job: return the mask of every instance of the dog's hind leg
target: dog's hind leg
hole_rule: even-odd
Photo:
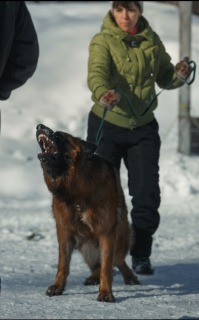
[[[128,266],[125,261],[125,257],[128,251],[128,243],[126,242],[124,236],[123,239],[123,244],[121,238],[120,245],[119,244],[116,246],[117,250],[115,250],[114,260],[113,264],[118,268],[122,275],[126,284],[134,285],[139,284],[139,282],[137,278],[134,274],[133,272]]]
[[[96,285],[100,283],[100,267],[98,267],[98,268],[94,270],[91,276],[86,279],[85,278],[84,285]]]
[[[84,243],[81,248],[80,250],[83,256],[86,263],[89,267],[92,273],[91,276],[86,279],[85,278],[84,285],[95,285],[100,283],[100,256],[99,245],[97,242],[89,241],[85,243]]]
[[[139,281],[132,271],[127,265],[125,261],[122,262],[124,263],[117,263],[116,265],[121,273],[124,279],[124,282],[127,284],[132,285],[136,285],[141,283]]]

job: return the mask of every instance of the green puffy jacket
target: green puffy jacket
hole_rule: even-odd
[[[120,102],[111,111],[107,112],[105,120],[120,127],[131,128],[143,125],[153,120],[154,116],[153,111],[157,106],[157,99],[155,100],[148,113],[143,117],[138,117],[144,113],[152,98],[156,95],[155,88],[155,82],[161,88],[165,88],[176,76],[173,65],[170,61],[171,59],[159,37],[152,29],[146,19],[142,16],[139,23],[139,31],[136,35],[132,36],[123,31],[117,26],[112,17],[111,11],[109,11],[104,19],[101,32],[93,37],[89,47],[88,76],[88,86],[92,93],[92,99],[94,103],[92,110],[97,116],[102,117],[104,108],[100,106],[99,101],[102,94],[111,89],[114,89],[123,93]],[[169,89],[173,89],[182,86],[184,83],[177,79]],[[138,116],[132,113],[128,103],[128,98],[132,106]]]

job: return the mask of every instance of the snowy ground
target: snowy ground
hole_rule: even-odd
[[[73,1],[66,4],[56,3],[39,4],[27,3],[38,33],[40,45],[40,59],[36,73],[23,87],[14,92],[9,100],[1,103],[2,125],[0,143],[1,152],[0,163],[0,273],[1,283],[0,306],[0,319],[140,319],[199,319],[199,237],[198,233],[199,219],[199,156],[188,157],[178,153],[178,128],[177,124],[178,104],[178,90],[171,92],[163,92],[159,99],[159,108],[156,113],[160,126],[160,133],[163,141],[160,162],[160,184],[162,192],[161,217],[161,224],[154,237],[154,244],[151,259],[155,269],[155,276],[139,276],[142,285],[132,287],[124,285],[121,275],[116,271],[114,275],[113,290],[116,300],[115,304],[100,303],[96,301],[98,286],[84,287],[82,282],[90,274],[79,253],[74,253],[66,290],[62,296],[50,298],[45,295],[46,288],[53,283],[56,271],[58,251],[55,228],[51,213],[51,197],[43,181],[42,173],[37,156],[39,150],[35,137],[35,128],[38,123],[42,123],[56,130],[62,130],[83,138],[86,137],[87,116],[91,106],[90,93],[86,85],[88,49],[89,42],[94,34],[99,31],[103,17],[109,8],[109,2],[86,3]],[[149,19],[154,29],[158,32],[175,64],[179,59],[178,32],[179,28],[178,9],[169,5],[152,2],[144,2],[144,16]],[[192,60],[199,63],[199,16],[192,16]],[[197,77],[191,89],[192,112],[193,116],[199,116],[198,102],[199,98],[199,78]],[[122,181],[128,206],[130,211],[130,199],[128,195],[126,171],[123,165],[121,172]],[[131,260],[129,255],[126,262],[131,266]],[[167,131],[172,122],[171,131]]]

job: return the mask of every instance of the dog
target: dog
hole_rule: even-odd
[[[48,296],[60,295],[63,293],[69,273],[69,267],[72,253],[76,248],[82,254],[84,259],[91,271],[91,275],[84,281],[84,285],[92,285],[99,284],[99,292],[97,300],[105,302],[116,302],[112,290],[113,268],[117,267],[121,273],[126,284],[135,285],[139,284],[138,280],[126,263],[125,258],[130,246],[130,240],[132,237],[132,231],[128,222],[127,209],[118,171],[96,153],[97,146],[95,144],[88,142],[64,132],[55,132],[42,124],[39,124],[36,129],[36,137],[42,152],[38,154],[38,159],[40,160],[45,182],[49,190],[52,194],[53,200],[52,209],[56,224],[59,247],[59,260],[56,278],[53,285],[48,288],[46,292]]]

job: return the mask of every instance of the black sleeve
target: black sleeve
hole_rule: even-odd
[[[21,86],[32,76],[36,69],[39,55],[39,48],[37,35],[29,12],[24,1],[0,1],[0,100],[5,100],[9,98],[11,91]]]

